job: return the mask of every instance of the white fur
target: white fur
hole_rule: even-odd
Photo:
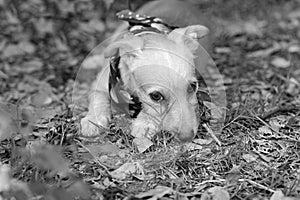
[[[166,130],[176,133],[179,139],[183,141],[190,141],[196,133],[198,128],[198,123],[196,115],[197,103],[196,92],[188,93],[189,84],[196,81],[195,70],[193,58],[193,54],[198,45],[196,38],[200,38],[209,32],[205,27],[198,25],[174,30],[169,35],[151,34],[147,34],[140,36],[135,36],[129,35],[123,39],[112,44],[106,51],[105,55],[109,57],[119,52],[121,56],[119,67],[125,87],[129,92],[137,94],[140,100],[143,104],[143,109],[133,122],[132,135],[142,137],[152,137],[158,130]],[[102,126],[107,127],[111,118],[111,111],[107,85],[108,85],[109,67],[106,67],[99,75],[94,87],[94,92],[91,94],[90,101],[89,111],[87,115],[81,122],[83,135],[96,135],[98,132],[93,124],[88,121],[92,121]],[[150,97],[150,93],[156,91],[164,95],[164,101],[158,103],[153,101]]]

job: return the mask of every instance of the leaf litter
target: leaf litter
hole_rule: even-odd
[[[0,85],[1,100],[0,113],[0,199],[17,198],[21,191],[23,199],[34,199],[38,194],[48,199],[69,199],[73,197],[85,199],[269,199],[298,199],[300,195],[299,147],[300,123],[300,107],[299,32],[298,27],[300,20],[297,8],[299,2],[295,1],[273,3],[246,1],[239,2],[229,1],[198,2],[199,6],[214,7],[209,11],[215,18],[223,15],[228,17],[228,32],[226,36],[217,38],[215,51],[213,56],[225,80],[228,103],[227,117],[222,133],[214,138],[204,126],[199,127],[199,132],[192,144],[179,144],[169,133],[161,133],[151,139],[151,146],[147,142],[135,143],[135,139],[130,133],[130,123],[120,116],[115,116],[110,129],[101,131],[101,135],[95,138],[87,138],[79,137],[79,121],[87,107],[85,100],[78,106],[71,104],[71,95],[76,72],[80,64],[91,49],[101,42],[117,25],[113,18],[105,16],[109,9],[125,6],[120,2],[114,1],[95,2],[87,0],[83,2],[63,1],[40,2],[29,0],[28,2],[0,1],[1,13],[7,19],[0,21],[1,34]],[[84,67],[85,73],[78,87],[78,97],[83,98],[99,66],[99,62],[103,63],[103,57],[90,57]],[[208,111],[212,105],[207,102],[206,106]],[[228,11],[232,11],[232,16],[228,16]],[[270,10],[265,14],[266,7]],[[208,116],[202,116],[204,121]],[[140,148],[135,144],[142,144]]]

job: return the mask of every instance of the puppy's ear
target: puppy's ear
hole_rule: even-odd
[[[126,37],[120,40],[113,43],[105,49],[104,56],[107,58],[114,56],[118,51],[120,56],[127,54],[129,56],[134,56],[138,54],[140,52],[144,45],[144,40],[139,37],[138,37],[131,35],[127,35]]]
[[[175,41],[175,42],[180,44],[180,43],[188,47],[192,52],[196,50],[197,49],[199,45],[198,40],[202,38],[208,34],[209,33],[209,29],[207,27],[200,25],[193,25],[183,28],[179,28],[172,31],[168,36],[169,39]]]
[[[130,68],[135,58],[140,55],[144,46],[144,40],[141,38],[136,36],[130,35],[128,35],[122,39],[115,42],[108,46],[104,53],[105,58],[109,58],[116,55],[121,57],[121,59],[118,67],[119,67],[121,73],[122,79],[127,88],[132,89],[133,89],[137,88],[135,78],[131,72]]]

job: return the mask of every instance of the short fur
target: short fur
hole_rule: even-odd
[[[129,94],[133,93],[137,95],[143,106],[141,111],[133,122],[132,127],[132,135],[138,137],[146,137],[150,138],[160,130],[164,130],[172,132],[183,142],[191,141],[197,132],[198,126],[198,122],[196,114],[198,103],[196,96],[196,92],[197,88],[192,87],[197,81],[194,64],[194,52],[198,46],[198,39],[203,37],[209,32],[205,26],[195,25],[184,28],[179,28],[174,30],[167,35],[150,33],[139,36],[127,35],[122,39],[113,43],[106,49],[105,55],[108,59],[118,51],[121,57],[119,67],[124,85]],[[88,136],[98,134],[98,128],[91,121],[102,126],[107,127],[111,119],[112,113],[108,88],[109,66],[101,71],[94,86],[94,90],[90,97],[89,111],[86,117],[81,120],[82,133]],[[158,92],[163,95],[163,100],[159,102],[154,101],[150,96],[154,92]]]

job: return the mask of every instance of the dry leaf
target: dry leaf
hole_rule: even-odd
[[[294,78],[290,78],[288,84],[288,88],[287,86],[286,92],[291,95],[296,95],[300,93],[300,85],[299,81],[298,81]]]
[[[212,138],[207,138],[209,139],[197,139],[193,140],[193,142],[198,144],[201,145],[206,145],[210,144],[213,140]]]
[[[17,125],[12,116],[9,112],[7,112],[6,108],[5,108],[0,105],[0,141],[4,140],[5,139],[11,138],[12,136],[18,132],[18,130]]]
[[[69,48],[61,39],[57,38],[55,40],[56,47],[58,51],[69,51]]]
[[[259,128],[259,132],[264,134],[267,135],[272,135],[272,131],[269,127],[265,126],[263,126]]]
[[[81,66],[82,68],[87,69],[96,69],[100,70],[101,68],[102,67],[103,67],[105,63],[105,59],[103,54],[99,54],[101,55],[96,55],[90,56],[84,60]]]
[[[10,189],[11,176],[10,175],[10,167],[9,165],[5,165],[0,163],[0,193],[2,192],[9,191]],[[0,197],[1,199],[1,195]]]
[[[42,70],[43,63],[38,59],[33,59],[35,60],[31,60],[24,63],[24,68],[22,68],[22,72],[23,71],[27,73],[33,73],[31,72]]]
[[[241,173],[240,172],[240,166],[234,165],[233,166],[230,171],[227,172],[226,180],[228,184],[233,184],[237,183],[239,178],[240,178]]]
[[[221,54],[227,54],[231,53],[231,49],[227,47],[216,47],[215,50],[216,53]]]
[[[243,154],[242,156],[244,160],[248,163],[250,163],[256,161],[258,159],[258,155],[252,154]]]
[[[102,154],[117,155],[120,151],[120,149],[115,145],[111,143],[107,143],[103,144],[99,144],[87,145],[86,148],[88,148],[90,152],[91,152],[95,155]]]
[[[8,79],[8,77],[5,73],[0,70],[0,78],[4,79]]]
[[[31,42],[23,40],[24,41],[21,41],[18,45],[19,48],[24,52],[28,54],[33,54],[36,50],[36,48]]]
[[[229,196],[228,192],[221,187],[217,186],[216,186],[214,187],[213,187],[205,191],[201,197],[201,200],[230,200],[230,196]]]
[[[40,106],[47,105],[51,103],[52,103],[52,99],[48,91],[39,91],[38,93],[32,96],[31,101],[33,105],[38,107]]]
[[[185,144],[185,146],[188,152],[189,151],[200,150],[204,148],[200,145],[196,143],[195,144],[193,140],[193,143],[189,143]]]
[[[264,22],[259,22],[255,20],[250,20],[252,21],[246,21],[244,24],[244,30],[247,34],[261,36],[263,34],[262,31],[262,26],[264,26]]]
[[[270,200],[296,200],[299,198],[289,197],[285,197],[282,191],[280,190],[276,190],[271,197]]]
[[[141,137],[139,138],[135,138],[133,141],[133,142],[136,146],[139,152],[142,153],[148,149],[149,147],[153,145],[152,141],[145,137]]]
[[[90,27],[93,27],[94,31],[101,32],[103,32],[105,30],[105,26],[103,22],[98,19],[93,18],[93,20],[92,18],[89,22]]]
[[[280,124],[280,122],[275,118],[271,118],[269,122],[269,123],[273,130],[277,131],[277,133],[280,129],[281,128],[282,128],[286,125]]]
[[[137,198],[141,198],[139,199],[145,198],[153,200],[157,200],[162,198],[166,195],[168,194],[172,194],[173,193],[173,189],[170,188],[165,186],[157,186],[157,187],[153,189],[146,192],[143,192],[135,196]]]
[[[280,45],[277,43],[275,43],[272,47],[265,49],[255,51],[247,54],[248,59],[249,58],[262,57],[264,58],[269,56],[273,53],[279,51],[281,49],[281,45]]]
[[[23,55],[24,53],[19,47],[18,45],[9,45],[4,49],[2,54],[3,58],[8,58],[10,57]]]
[[[115,170],[111,172],[110,171],[110,175],[114,178],[121,180],[123,180],[132,175],[138,175],[140,177],[144,175],[144,170],[142,166],[137,162],[132,162],[134,163],[126,163],[122,165],[122,166]]]
[[[44,18],[40,18],[36,21],[35,21],[34,25],[38,33],[41,37],[44,37],[47,33],[49,34],[53,34],[55,32],[54,29],[54,25],[52,20],[48,20]]]
[[[291,45],[288,49],[288,52],[291,53],[296,53],[300,54],[300,46],[295,44]]]
[[[282,68],[286,68],[290,66],[291,62],[281,57],[275,57],[271,62],[271,64],[275,66],[275,67]]]

